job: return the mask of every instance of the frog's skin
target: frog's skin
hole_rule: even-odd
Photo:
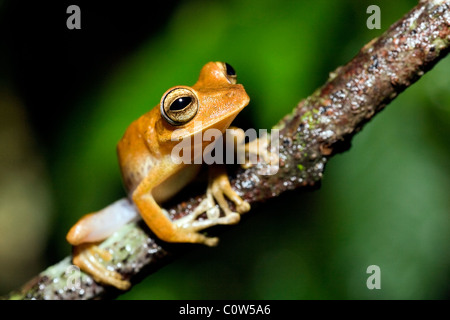
[[[219,239],[205,236],[197,231],[219,224],[234,224],[240,220],[240,215],[250,209],[250,205],[239,197],[230,186],[225,170],[211,165],[210,176],[206,198],[192,214],[174,221],[170,220],[165,210],[159,205],[174,196],[197,175],[200,165],[183,163],[177,164],[172,161],[171,152],[173,148],[179,141],[173,141],[173,133],[178,129],[183,129],[180,138],[188,138],[212,128],[224,132],[236,116],[249,102],[249,97],[241,84],[237,84],[235,72],[231,66],[222,62],[209,62],[202,69],[197,83],[191,87],[185,86],[177,86],[170,89],[162,96],[160,104],[133,122],[128,128],[118,144],[118,157],[123,179],[129,198],[147,225],[159,239],[169,242],[199,243],[214,247]],[[74,247],[73,263],[92,276],[98,281],[125,290],[131,285],[116,272],[107,269],[98,260],[97,255],[105,259],[110,259],[109,253],[97,247],[96,243],[108,237],[122,225],[136,218],[135,210],[122,200],[98,212],[89,214],[80,219],[71,229],[67,235],[67,239]],[[227,203],[225,196],[235,204],[237,212],[232,212]],[[243,130],[235,128],[231,133],[236,137],[243,137]],[[198,215],[207,212],[207,219],[197,220]],[[215,201],[223,211],[224,215],[219,214]],[[211,142],[202,142],[202,150]]]

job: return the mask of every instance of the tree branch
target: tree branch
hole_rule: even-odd
[[[348,148],[353,135],[400,93],[416,81],[449,52],[450,34],[450,0],[422,1],[406,15],[389,28],[384,34],[365,45],[357,55],[346,65],[335,70],[324,85],[307,98],[299,103],[292,113],[284,117],[274,128],[280,129],[279,144],[280,168],[276,175],[261,175],[268,166],[261,163],[246,170],[236,168],[234,172],[229,172],[233,188],[246,200],[251,203],[260,202],[278,195],[285,191],[301,187],[318,186],[328,159],[335,154]],[[159,241],[143,223],[128,224],[100,245],[111,252],[114,258],[107,265],[135,283],[150,273],[155,271],[189,246],[169,244]],[[97,283],[84,273],[75,273],[69,256],[55,265],[50,267],[34,278],[20,290],[9,295],[9,299],[87,299],[111,297],[120,294],[117,290]],[[172,206],[169,210],[172,219],[177,219],[190,213],[203,198],[198,195]]]

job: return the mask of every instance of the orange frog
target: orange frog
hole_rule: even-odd
[[[160,204],[175,195],[197,175],[201,164],[183,163],[177,163],[171,156],[172,149],[181,139],[200,134],[209,129],[217,129],[224,133],[238,113],[249,103],[249,98],[242,85],[237,83],[235,71],[229,64],[221,62],[209,62],[202,69],[197,83],[191,87],[185,86],[177,86],[170,89],[162,96],[160,104],[142,116],[131,124],[118,144],[118,156],[122,175],[130,200],[122,199],[100,211],[86,215],[73,226],[67,235],[67,241],[74,246],[73,263],[92,276],[97,281],[125,290],[131,286],[129,282],[123,279],[119,273],[107,269],[97,258],[97,255],[107,260],[111,258],[109,253],[95,245],[116,231],[120,226],[135,219],[139,214],[154,234],[162,240],[169,242],[201,243],[210,246],[216,245],[219,239],[206,236],[198,232],[205,228],[220,224],[234,224],[240,220],[240,214],[250,210],[250,205],[241,199],[231,187],[225,169],[217,169],[218,166],[211,166],[209,182],[205,199],[194,212],[173,222]],[[243,130],[234,128],[231,134],[238,139],[242,136]],[[234,202],[237,212],[231,211],[225,197]],[[203,151],[211,141],[201,141]],[[206,212],[207,219],[197,219],[199,215]],[[215,201],[225,214],[221,216]]]

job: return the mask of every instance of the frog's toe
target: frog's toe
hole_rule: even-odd
[[[110,252],[99,247],[95,245],[90,247],[89,250],[90,251],[92,255],[98,255],[102,260],[106,261],[110,261],[112,258],[112,256]]]
[[[90,276],[97,282],[115,287],[121,290],[127,290],[131,285],[129,281],[123,279],[121,274],[115,271],[109,270],[98,260],[97,256],[103,257],[107,260],[111,259],[109,252],[104,250],[93,244],[86,244],[84,245],[74,247],[73,258],[73,263]]]
[[[244,201],[243,201],[238,204],[236,204],[236,211],[241,214],[244,213],[248,212],[251,208],[250,204],[248,202]]]
[[[218,224],[222,224],[226,225],[231,224],[235,224],[239,222],[240,220],[240,214],[235,212],[231,212],[227,215],[218,219],[220,220]]]
[[[241,163],[241,167],[244,169],[248,169],[254,166],[254,164],[250,162],[246,162],[242,164]]]
[[[213,247],[218,245],[219,239],[218,237],[207,237],[205,240],[204,244],[208,246]]]

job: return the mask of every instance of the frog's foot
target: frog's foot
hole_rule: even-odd
[[[249,211],[250,209],[250,204],[242,199],[231,187],[229,179],[223,166],[215,166],[210,169],[211,178],[207,193],[211,193],[220,207],[224,212],[226,217],[238,214],[238,216]],[[236,212],[232,212],[228,205],[225,196],[234,203],[236,208]]]
[[[250,204],[242,199],[231,187],[228,178],[224,169],[220,169],[216,166],[211,172],[210,182],[207,189],[206,196],[191,214],[190,214],[173,222],[178,228],[193,232],[197,232],[206,228],[217,225],[226,225],[235,224],[240,221],[240,214],[244,213],[250,210]],[[217,244],[218,238],[206,238],[204,243],[211,246]],[[225,196],[235,204],[236,208],[236,213],[231,210],[225,198]],[[206,214],[206,219],[196,219],[205,212]],[[224,211],[224,216],[220,216],[220,208]]]
[[[276,165],[279,161],[278,155],[269,151],[270,137],[267,133],[258,138],[255,139],[246,144],[245,143],[246,136],[244,131],[242,129],[234,127],[227,128],[226,139],[227,148],[231,146],[237,154],[238,160],[242,167],[246,169],[251,167],[258,163],[258,160],[270,165]]]
[[[90,243],[79,245],[74,247],[73,256],[73,263],[86,273],[93,277],[95,281],[108,285],[113,286],[121,290],[127,290],[131,285],[129,281],[123,280],[121,275],[115,271],[109,270],[100,262],[99,258],[105,261],[110,261],[112,257],[108,251],[100,248],[97,245]]]
[[[248,143],[244,147],[245,151],[249,158],[245,163],[241,165],[244,169],[249,168],[256,164],[259,158],[262,162],[270,165],[274,165],[279,162],[279,158],[277,154],[269,151],[270,138],[267,134],[263,136]]]

